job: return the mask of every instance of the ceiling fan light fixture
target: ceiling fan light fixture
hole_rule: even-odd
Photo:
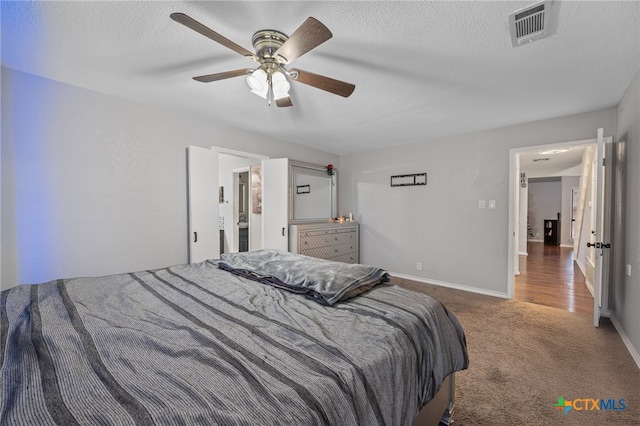
[[[267,73],[261,68],[258,68],[247,77],[247,82],[249,86],[252,90],[252,92],[256,92],[261,93],[264,91],[266,93],[268,85]]]
[[[283,73],[279,71],[274,71],[271,77],[271,81],[274,99],[276,100],[288,97],[289,95],[290,84],[287,79]]]
[[[247,83],[251,89],[251,92],[267,100],[276,100],[289,97],[290,84],[283,72],[278,70],[274,71],[270,69],[266,71],[261,67],[252,72],[247,78]]]

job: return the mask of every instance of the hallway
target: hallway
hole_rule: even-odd
[[[527,246],[528,256],[519,256],[520,275],[515,276],[515,300],[539,304],[593,316],[593,298],[586,285],[584,276],[574,261],[572,248],[547,245],[541,242],[529,242]]]

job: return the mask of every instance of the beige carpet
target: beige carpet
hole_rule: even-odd
[[[465,330],[471,367],[456,376],[456,405],[454,415],[455,425],[640,425],[640,371],[610,321],[604,318],[599,328],[592,327],[592,317],[554,308],[492,297],[394,278],[391,283],[426,293],[439,300],[455,314]],[[566,400],[589,399],[625,399],[626,410],[571,410],[565,414],[553,406],[562,395]]]

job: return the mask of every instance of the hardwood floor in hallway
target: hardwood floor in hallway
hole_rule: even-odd
[[[515,277],[515,300],[544,305],[584,314],[593,315],[593,298],[586,285],[584,276],[574,261],[572,248],[547,245],[541,242],[529,242],[527,248],[528,256],[519,255],[519,262],[520,274]]]

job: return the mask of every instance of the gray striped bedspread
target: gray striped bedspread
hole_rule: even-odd
[[[0,293],[0,369],[2,384],[0,396],[0,425],[410,425],[423,404],[433,396],[446,376],[469,365],[463,333],[458,321],[441,304],[428,296],[389,285],[380,285],[365,294],[333,306],[325,306],[298,295],[242,278],[218,268],[216,260],[201,263],[106,277],[59,280],[37,285],[22,285]]]

